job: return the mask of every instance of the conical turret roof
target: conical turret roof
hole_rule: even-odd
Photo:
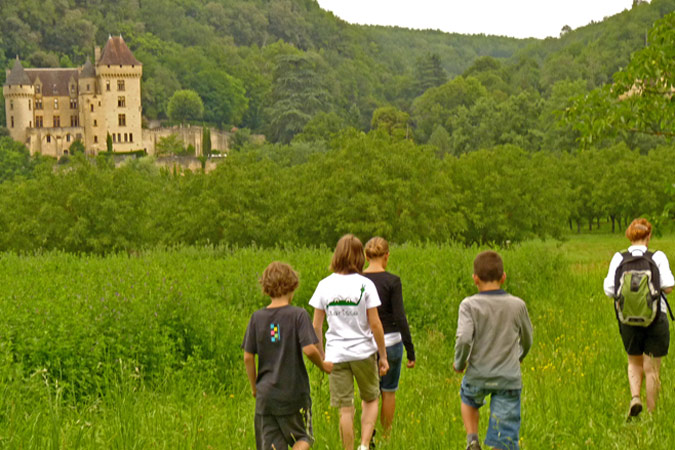
[[[30,85],[32,84],[30,79],[26,73],[17,55],[15,62],[11,71],[6,80],[5,85],[11,86],[12,85]]]
[[[100,60],[95,63],[98,65],[142,65],[134,56],[124,41],[121,35],[119,36],[111,37],[110,36],[102,53]]]
[[[96,76],[94,67],[89,57],[88,56],[80,74],[80,78],[95,78],[95,75]]]

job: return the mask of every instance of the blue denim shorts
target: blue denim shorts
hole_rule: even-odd
[[[484,405],[486,397],[490,395],[490,419],[485,441],[485,445],[502,450],[519,450],[519,430],[521,422],[521,389],[510,390],[488,389],[470,385],[463,379],[460,391],[460,396],[463,403],[477,409]]]
[[[395,392],[398,390],[402,364],[403,354],[403,346],[402,341],[398,343],[386,348],[389,367],[388,373],[381,377],[380,384],[380,388],[382,392]]]

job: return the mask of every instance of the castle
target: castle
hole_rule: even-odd
[[[32,154],[37,153],[57,157],[68,153],[70,147],[75,140],[81,140],[87,150],[96,153],[107,150],[106,141],[109,133],[112,138],[114,152],[123,152],[144,149],[142,129],[141,88],[142,65],[134,56],[121,36],[109,38],[103,50],[95,48],[95,65],[88,59],[81,68],[48,68],[24,69],[17,55],[12,69],[8,70],[3,90],[5,101],[7,129],[14,140],[24,143]]]

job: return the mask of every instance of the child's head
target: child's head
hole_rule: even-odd
[[[368,260],[379,258],[389,253],[389,246],[387,241],[381,237],[377,236],[372,238],[366,243],[365,248],[365,255]]]
[[[645,241],[651,235],[652,227],[650,222],[643,218],[639,218],[632,221],[626,231],[626,237],[632,242],[638,242]]]
[[[501,282],[504,274],[503,262],[499,254],[494,251],[483,251],[477,255],[473,263],[474,275],[478,277],[483,282]]]
[[[263,273],[260,282],[263,293],[273,298],[278,298],[294,292],[297,288],[299,284],[298,274],[294,271],[290,265],[276,261],[269,264]]]
[[[336,273],[343,274],[360,273],[363,269],[365,261],[363,246],[360,240],[355,236],[351,234],[347,234],[340,238],[337,244],[331,261],[330,270]]]

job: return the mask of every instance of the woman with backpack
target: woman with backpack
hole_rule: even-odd
[[[640,414],[643,408],[640,396],[643,378],[645,379],[647,408],[650,413],[654,411],[660,387],[659,371],[662,357],[667,356],[670,340],[668,319],[666,313],[669,308],[664,295],[671,292],[675,283],[666,255],[661,251],[650,252],[648,246],[651,238],[652,226],[645,218],[634,219],[625,232],[631,244],[626,251],[615,253],[610,263],[608,274],[604,281],[604,292],[615,300],[615,308],[622,340],[628,356],[628,374],[631,396],[628,420]]]

